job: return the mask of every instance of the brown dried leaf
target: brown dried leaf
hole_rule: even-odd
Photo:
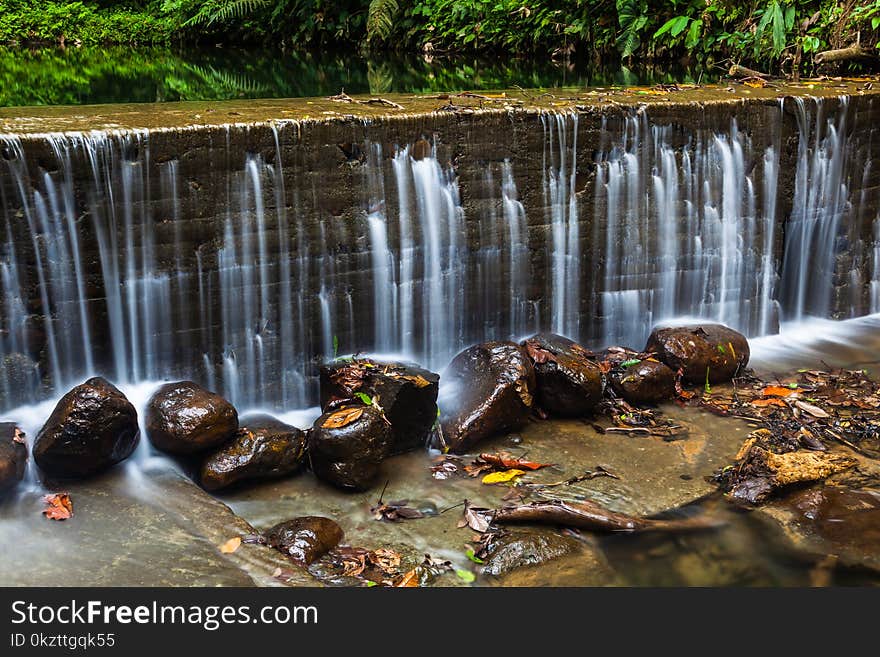
[[[830,416],[828,413],[819,407],[799,400],[794,403],[798,408],[812,416],[819,418],[829,418]]]
[[[490,524],[489,518],[485,515],[488,510],[471,506],[466,499],[463,515],[464,526],[468,526],[473,530],[482,534],[488,531]]]
[[[386,574],[396,574],[401,563],[401,555],[392,549],[386,548],[379,548],[367,554],[367,559]]]
[[[73,515],[73,506],[71,496],[67,493],[56,493],[58,494],[45,495],[44,499],[48,507],[41,512],[49,519],[61,521],[71,518]]]
[[[352,408],[345,408],[335,412],[326,419],[322,426],[331,429],[345,427],[358,419],[363,415],[364,407],[354,407]]]
[[[393,587],[420,587],[419,569],[415,568],[406,573],[393,582]]]
[[[20,429],[17,426],[14,430],[13,441],[20,444],[25,445],[27,444],[26,438],[26,434]]]

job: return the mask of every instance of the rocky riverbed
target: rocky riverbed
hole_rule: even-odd
[[[761,442],[764,424],[783,437],[794,419],[819,433],[822,412],[836,413],[833,396],[816,388],[839,367],[871,370],[880,358],[876,317],[827,327],[824,336],[794,345],[782,338],[753,343],[755,379],[684,385],[675,399],[636,411],[649,413],[641,427],[606,411],[570,419],[532,411],[515,425],[460,449],[392,449],[393,434],[386,430],[377,470],[357,492],[307,471],[313,464],[273,460],[271,449],[264,451],[272,478],[242,477],[204,491],[203,458],[163,456],[143,435],[133,457],[86,479],[56,479],[57,474],[39,476],[32,461],[22,483],[0,501],[1,584],[10,585],[368,585],[372,582],[414,585],[710,585],[878,583],[880,507],[876,490],[880,472],[872,453],[878,442],[870,435],[858,444],[822,439],[823,450],[804,442],[791,449]],[[567,523],[496,524],[482,511],[537,503],[601,510],[605,522],[654,517],[681,528],[698,522],[700,531],[600,532]],[[789,481],[774,470],[769,498],[747,506],[725,497],[723,474],[750,472],[755,455],[743,446],[777,455],[795,454],[841,465],[821,470],[815,481]],[[236,434],[227,412],[219,408],[222,429],[247,445],[282,445],[285,455],[303,448],[304,415]],[[60,523],[43,518],[44,494],[64,491],[73,502],[73,517]],[[309,516],[331,519],[335,525],[300,523],[284,535],[269,530],[282,522]],[[360,406],[376,410],[391,393],[368,389]],[[849,379],[833,383],[845,391],[872,384],[852,369]],[[359,406],[326,398],[324,418]],[[414,391],[432,386],[428,376],[403,371]],[[19,419],[31,444],[52,406],[33,427]],[[227,464],[236,460],[228,437],[220,448]],[[14,456],[22,445],[9,433],[7,451]],[[144,430],[145,406],[144,400],[133,400]],[[334,462],[349,461],[349,453],[332,452]],[[522,389],[512,377],[512,389],[522,403]],[[868,388],[857,399],[871,407]],[[766,399],[780,399],[795,415]],[[247,427],[249,414],[241,413],[240,426]],[[321,413],[315,408],[307,418],[313,422]],[[218,423],[210,423],[208,434],[216,435]],[[294,542],[308,552],[289,551]]]

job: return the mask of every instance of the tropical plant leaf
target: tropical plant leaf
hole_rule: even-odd
[[[383,41],[387,39],[393,28],[393,21],[399,9],[398,0],[371,0],[368,11],[367,26],[367,40]]]

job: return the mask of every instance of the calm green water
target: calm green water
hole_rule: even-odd
[[[557,63],[546,59],[476,58],[434,59],[418,56],[396,56],[380,60],[366,58],[350,53],[316,53],[220,49],[182,51],[152,48],[107,47],[27,50],[0,48],[0,106],[57,105],[249,98],[274,98],[332,95],[343,89],[349,93],[420,93],[471,89],[530,88],[570,86],[597,86],[708,82],[717,76],[717,72],[670,68],[629,68],[619,65],[597,66],[584,63]]]

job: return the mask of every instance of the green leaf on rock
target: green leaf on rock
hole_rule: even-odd
[[[639,364],[642,361],[639,359],[629,359],[627,360],[622,362],[621,365],[623,367],[630,367],[630,366]]]
[[[480,564],[486,563],[484,561],[475,555],[474,549],[467,549],[466,555],[468,559],[475,563]]]
[[[363,403],[368,406],[371,406],[373,403],[373,398],[368,395],[362,392],[355,392],[354,395]]]
[[[457,569],[455,572],[458,577],[463,581],[467,583],[471,583],[475,581],[476,577],[472,572],[465,570]]]

